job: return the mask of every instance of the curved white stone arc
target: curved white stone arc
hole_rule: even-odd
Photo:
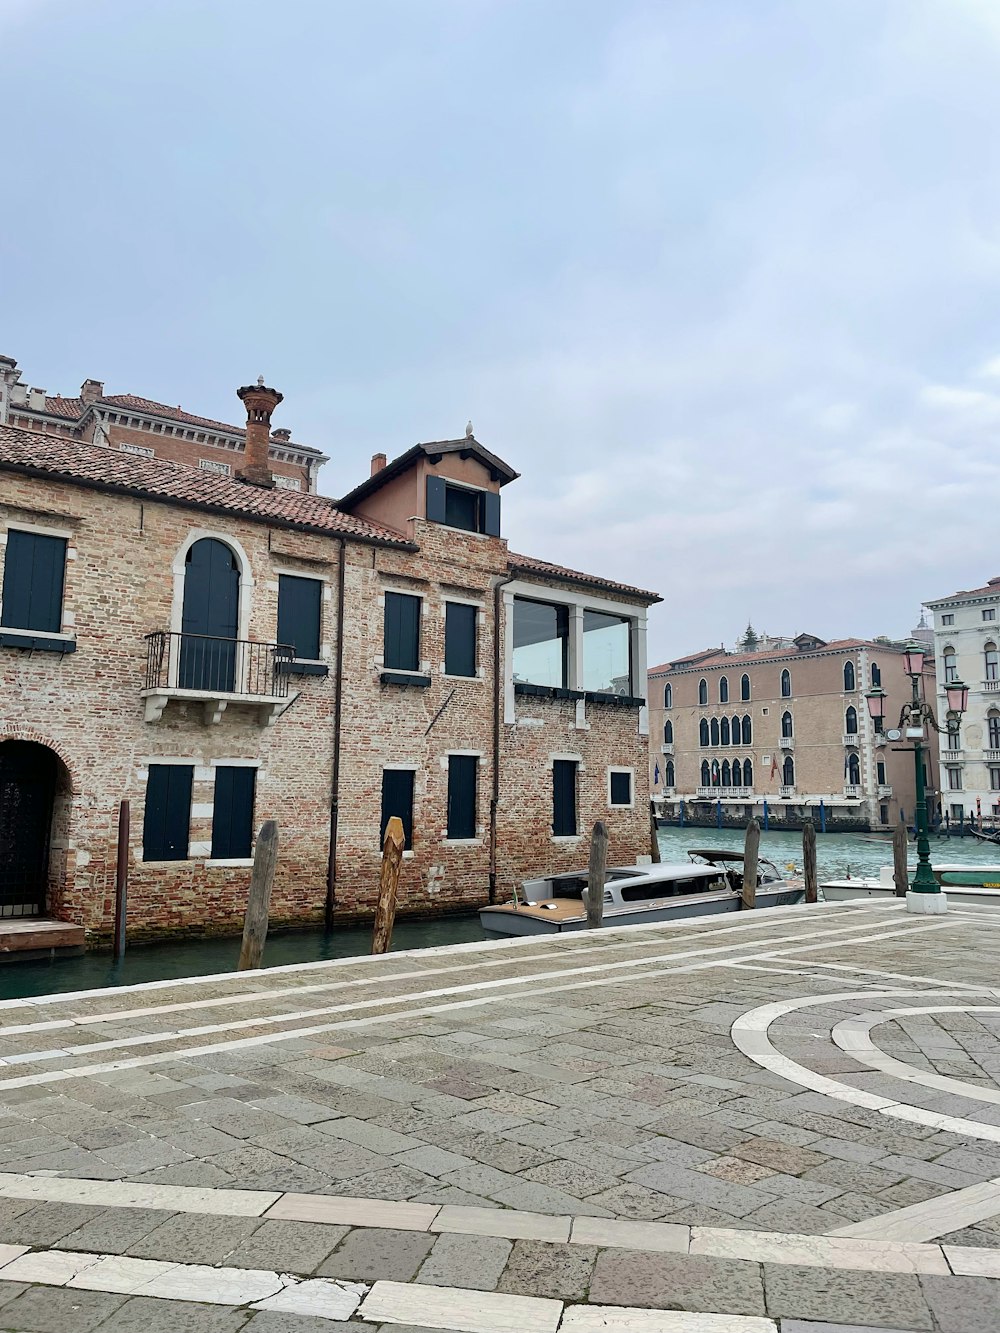
[[[1000,1012],[999,1005],[942,1005],[933,1006],[892,1009],[843,1020],[832,1029],[831,1035],[834,1042],[851,1057],[870,1067],[908,1081],[971,1099],[1000,1105],[1000,1089],[992,1089],[956,1078],[927,1072],[889,1055],[876,1046],[871,1038],[871,1028],[902,1016],[921,1015],[943,1012]]]
[[[944,1115],[863,1091],[812,1071],[778,1052],[767,1035],[770,1024],[785,1014],[807,1007],[816,1007],[845,1000],[878,998],[878,992],[850,992],[771,1003],[750,1011],[736,1020],[731,1029],[731,1038],[736,1046],[754,1062],[789,1081],[837,1100],[871,1109],[888,1116],[951,1131],[966,1136],[1000,1143],[1000,1127],[963,1118]],[[885,996],[953,997],[957,992],[941,991],[888,990],[880,993]],[[981,993],[993,996],[992,990],[984,987]]]

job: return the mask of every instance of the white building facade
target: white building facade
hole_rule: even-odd
[[[957,735],[939,735],[942,811],[951,824],[984,820],[1000,821],[1000,576],[979,588],[961,591],[926,603],[934,618],[934,647],[937,670],[937,698],[934,709],[940,723],[946,707],[944,694],[947,683],[961,679],[969,688],[968,707]]]

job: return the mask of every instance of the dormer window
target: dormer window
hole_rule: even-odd
[[[495,536],[500,536],[500,497],[496,493],[450,481],[438,476],[428,476],[427,481],[427,495],[426,516],[429,521],[466,531]]]

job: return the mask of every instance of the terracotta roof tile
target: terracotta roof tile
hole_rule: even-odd
[[[410,547],[408,539],[390,528],[341,512],[329,497],[280,489],[269,490],[167,460],[143,458],[100,445],[5,426],[0,428],[0,467],[50,475],[86,486],[105,488],[218,511],[225,511],[312,531]]]
[[[584,573],[527,556],[509,553],[508,560],[510,572],[534,574],[562,581],[572,582],[625,594],[651,604],[663,600],[658,594],[596,576]]]
[[[76,421],[82,414],[84,406],[81,398],[46,397],[45,402],[45,412],[50,415],[62,416]]]
[[[930,606],[968,596],[995,595],[1000,595],[1000,576],[990,581],[982,587],[957,591],[940,598],[932,599],[925,604]]]

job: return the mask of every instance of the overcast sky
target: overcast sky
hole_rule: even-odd
[[[512,548],[660,591],[649,644],[654,661],[734,639],[748,620],[769,633],[905,634],[923,599],[984,582],[1000,568],[1000,0],[281,0],[0,0],[0,116],[6,144],[0,219],[0,351],[16,356],[29,383],[72,395],[85,377],[231,422],[243,419],[234,389],[261,373],[286,395],[275,421],[331,455],[320,489],[339,496],[367,475],[370,454],[461,434],[470,416],[478,438],[523,473],[505,492],[505,530]]]

